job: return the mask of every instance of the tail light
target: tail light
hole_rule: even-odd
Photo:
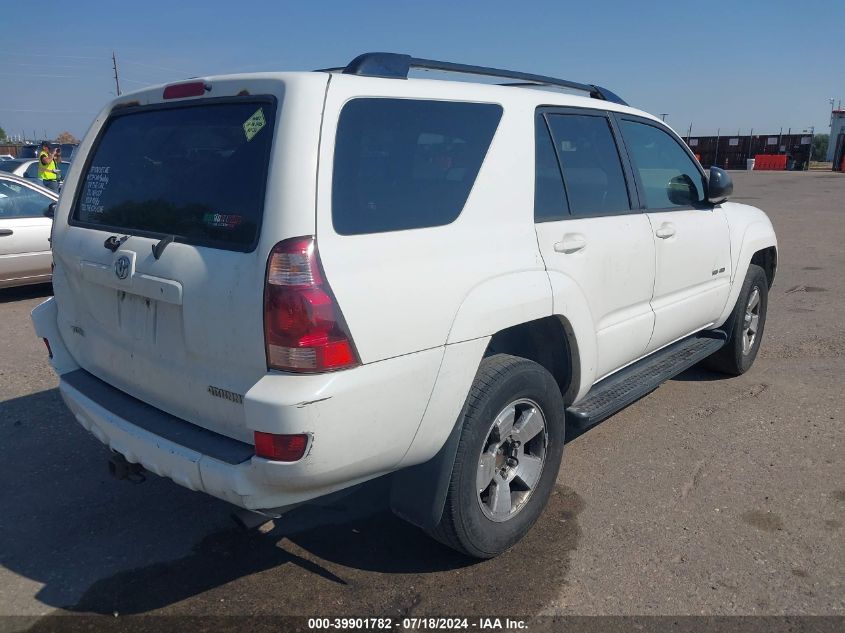
[[[341,313],[321,270],[313,237],[301,237],[280,242],[272,250],[268,259],[265,287],[264,314],[265,344],[268,369],[312,373],[343,369],[359,365],[359,360]]]
[[[182,98],[196,96],[202,96],[206,92],[211,90],[211,86],[202,81],[190,82],[169,85],[164,88],[163,95],[163,99],[169,99]]]
[[[255,452],[256,456],[276,461],[294,462],[302,458],[309,442],[307,434],[275,434],[255,431],[254,435],[255,441]]]

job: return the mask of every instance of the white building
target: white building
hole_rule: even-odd
[[[826,160],[831,162],[834,158],[834,154],[839,147],[842,152],[840,143],[845,143],[845,109],[832,110],[831,117],[831,128],[829,141]],[[838,142],[841,135],[844,140]]]

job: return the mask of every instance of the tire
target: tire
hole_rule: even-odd
[[[761,267],[751,264],[748,270],[735,306],[726,324],[730,327],[731,335],[725,345],[705,361],[705,365],[712,370],[735,376],[745,373],[754,363],[762,340],[766,319],[768,299],[768,282],[765,273]],[[753,336],[749,333],[753,328]]]
[[[565,436],[565,420],[564,403],[557,383],[548,371],[533,361],[503,353],[483,358],[458,422],[462,428],[444,509],[439,523],[429,534],[446,545],[469,556],[483,559],[495,557],[513,546],[529,531],[544,509],[559,472]]]

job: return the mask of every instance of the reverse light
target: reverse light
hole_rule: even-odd
[[[349,368],[360,364],[338,305],[323,275],[313,236],[286,240],[277,244],[272,250],[268,259],[265,287],[264,316],[266,357],[268,368],[286,371],[313,373]]]
[[[206,91],[211,91],[211,86],[199,80],[198,82],[189,82],[169,85],[165,87],[163,94],[163,99],[171,99],[198,96],[204,95]]]
[[[254,435],[256,456],[276,461],[292,462],[297,461],[303,457],[308,443],[308,434],[275,434],[256,431]]]

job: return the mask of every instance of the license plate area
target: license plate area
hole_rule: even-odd
[[[135,341],[154,344],[156,340],[156,328],[158,312],[158,302],[150,298],[132,294],[122,290],[116,290],[118,328],[123,335]]]

